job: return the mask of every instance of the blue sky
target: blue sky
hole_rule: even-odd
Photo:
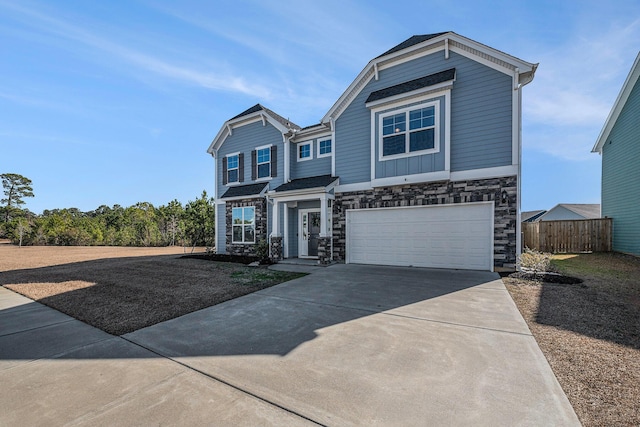
[[[636,1],[529,1],[525,2],[433,1],[228,1],[157,1],[113,0],[106,2],[68,1],[0,1],[0,172],[20,173],[32,179],[36,198],[27,199],[26,208],[38,213],[45,209],[75,207],[87,211],[104,204],[128,206],[142,200],[159,205],[176,198],[183,203],[213,189],[213,162],[206,149],[224,121],[259,102],[302,126],[317,123],[369,60],[412,35],[450,30],[540,66],[533,82],[523,89],[523,210],[547,209],[558,203],[598,203],[600,199],[600,156],[589,153],[640,48],[640,3]]]

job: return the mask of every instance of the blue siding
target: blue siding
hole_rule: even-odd
[[[223,179],[223,168],[222,164],[224,157],[228,154],[236,152],[240,152],[244,153],[244,182],[237,185],[243,185],[252,184],[251,177],[251,151],[260,146],[271,144],[277,147],[277,176],[270,180],[270,189],[275,188],[283,183],[284,169],[284,151],[282,135],[277,129],[267,122],[266,126],[261,121],[232,129],[232,135],[227,137],[218,150],[218,156],[216,162],[216,177],[218,185],[218,197],[222,196],[229,186],[222,185]]]
[[[331,157],[317,158],[317,149],[318,138],[312,140],[312,153],[313,157],[311,160],[299,161],[297,159],[298,144],[293,143],[290,145],[291,179],[293,179],[331,174]],[[310,142],[308,141],[303,141],[303,143]],[[323,140],[328,138],[319,138]]]
[[[451,94],[451,171],[457,171],[507,165],[512,164],[512,77],[450,51],[450,58],[446,60],[443,52],[438,52],[380,71],[378,80],[371,80],[336,121],[336,175],[340,176],[342,184],[370,181],[370,151],[371,137],[370,110],[365,107],[365,101],[371,92],[451,68],[456,67],[456,77]],[[391,176],[395,174],[425,172],[438,168],[437,160],[434,162],[397,164],[384,167],[385,171],[377,172],[375,176]],[[445,113],[442,107],[441,116]]]
[[[613,250],[640,255],[640,107],[640,80],[635,85],[614,126],[602,150],[602,216],[613,217]]]
[[[216,253],[226,253],[226,207],[224,204],[216,205],[216,234],[215,238],[216,246]]]

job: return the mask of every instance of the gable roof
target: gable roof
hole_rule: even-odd
[[[322,119],[321,123],[329,123],[336,120],[362,90],[371,79],[377,79],[379,69],[389,67],[411,56],[424,55],[438,51],[445,51],[445,55],[452,51],[477,61],[511,76],[515,76],[514,88],[518,89],[532,81],[538,65],[524,61],[515,57],[452,32],[444,32],[425,35],[417,35],[411,37],[370,61],[329,110]]]
[[[558,208],[563,208],[568,210],[586,219],[595,219],[600,218],[601,214],[601,208],[600,204],[559,204],[548,210],[545,214],[544,214],[537,219],[543,221],[545,216],[551,213]]]
[[[602,154],[602,148],[609,137],[610,133],[630,95],[632,90],[640,77],[640,51],[638,54],[615,102],[607,118],[603,127],[591,152],[596,152]]]
[[[284,135],[288,134],[292,134],[299,130],[301,127],[258,103],[248,109],[226,121],[221,128],[216,136],[212,141],[207,151],[210,154],[215,155],[217,149],[232,132],[232,128],[255,122],[254,121],[262,119],[264,123],[269,122]]]
[[[364,103],[373,102],[382,99],[420,89],[440,83],[456,79],[455,78],[455,68],[450,69],[426,76],[372,92]]]

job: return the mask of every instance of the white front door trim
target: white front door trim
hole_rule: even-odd
[[[309,213],[321,213],[321,208],[309,208],[307,209],[300,209],[298,212],[298,257],[303,258],[316,259],[318,256],[308,256],[308,229],[309,225],[308,216]]]

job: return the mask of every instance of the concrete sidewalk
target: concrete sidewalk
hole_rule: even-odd
[[[0,425],[77,424],[303,425],[580,425],[577,418],[535,341],[500,279],[491,273],[348,265],[337,265],[319,269],[311,275],[119,337],[111,336],[0,287],[0,381],[3,385],[0,407],[10,409],[0,416]]]

